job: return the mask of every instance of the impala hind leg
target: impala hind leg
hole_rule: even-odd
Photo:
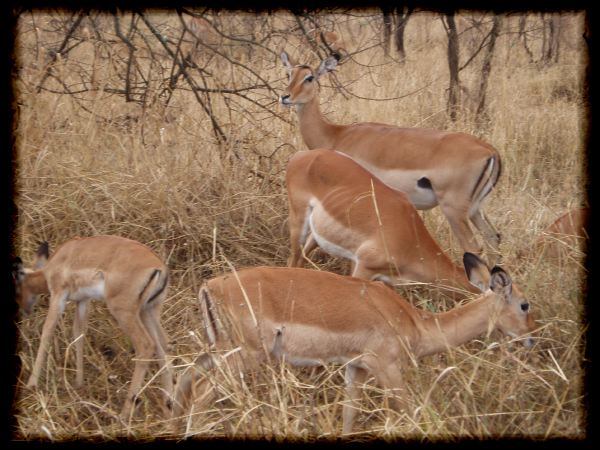
[[[123,419],[128,420],[133,410],[134,403],[144,380],[145,375],[151,360],[157,351],[154,339],[142,321],[140,312],[138,310],[132,311],[122,308],[115,308],[114,305],[127,304],[127,299],[114,298],[113,301],[113,307],[109,306],[110,311],[117,321],[124,332],[130,339],[133,345],[135,352],[135,366],[129,389],[121,413]]]
[[[141,311],[141,318],[143,322],[153,339],[156,347],[156,355],[160,370],[163,390],[164,404],[164,412],[167,416],[172,408],[173,382],[173,376],[171,367],[167,360],[166,354],[166,350],[168,343],[168,339],[166,333],[160,323],[160,313],[162,305],[159,303],[155,303]],[[159,298],[154,301],[158,302]]]
[[[501,236],[493,226],[489,220],[480,209],[479,209],[472,213],[470,218],[472,222],[480,232],[484,238],[484,240],[492,247],[492,253],[488,259],[489,264],[492,266],[501,262],[501,257],[499,249],[500,246]]]
[[[82,300],[77,302],[73,329],[73,338],[75,342],[76,354],[76,385],[78,388],[83,386],[84,382],[83,371],[83,360],[84,340],[87,330],[89,307],[89,300]]]
[[[464,251],[478,254],[482,254],[482,248],[478,243],[476,238],[469,224],[468,208],[466,207],[462,208],[440,202],[440,207],[443,213],[446,217],[454,234],[458,240],[461,247]]]

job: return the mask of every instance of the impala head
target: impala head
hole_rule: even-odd
[[[536,327],[533,317],[530,312],[530,305],[528,301],[513,283],[509,275],[501,268],[496,266],[490,271],[482,260],[474,254],[466,252],[463,258],[465,269],[470,282],[481,290],[486,295],[494,295],[495,301],[494,327],[504,334],[513,338],[528,334],[534,331]],[[522,341],[527,348],[533,346],[533,338],[528,336]]]
[[[337,54],[330,56],[321,62],[318,68],[314,70],[309,65],[300,65],[293,61],[284,50],[280,55],[283,63],[287,70],[288,74],[289,82],[288,86],[280,97],[280,103],[285,106],[300,105],[307,103],[313,99],[318,91],[318,80],[322,75],[335,69],[340,58]]]
[[[329,50],[336,53],[340,51],[340,50],[344,50],[342,42],[339,35],[332,31],[321,31],[319,34],[321,40],[325,46],[329,48]]]
[[[31,281],[32,274],[41,269],[47,262],[49,255],[49,249],[47,241],[39,244],[33,268],[25,268],[20,257],[16,257],[13,263],[12,273],[15,286],[15,290],[16,300],[21,311],[25,314],[29,314],[37,301],[38,297],[38,291]]]

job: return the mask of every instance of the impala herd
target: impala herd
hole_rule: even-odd
[[[49,307],[27,388],[36,388],[55,327],[69,300],[77,303],[73,329],[76,353],[76,385],[83,385],[83,336],[86,332],[89,301],[102,299],[135,349],[135,367],[120,417],[129,422],[151,361],[157,363],[162,381],[164,414],[176,421],[213,399],[211,378],[219,353],[236,348],[228,361],[240,372],[274,361],[303,367],[334,363],[344,365],[347,401],[343,402],[343,434],[352,432],[361,386],[371,374],[388,395],[390,404],[399,411],[412,411],[402,370],[410,361],[447,350],[496,329],[530,347],[533,343],[532,332],[536,329],[528,302],[503,268],[484,263],[469,221],[480,231],[491,247],[488,260],[497,261],[500,236],[482,212],[482,204],[498,180],[501,170],[499,153],[487,143],[467,134],[416,128],[404,128],[378,123],[334,124],[325,119],[319,109],[318,79],[336,67],[339,55],[328,57],[316,69],[293,62],[285,51],[280,56],[289,76],[289,84],[281,96],[281,104],[295,107],[301,134],[309,150],[296,153],[288,163],[286,177],[289,207],[290,258],[287,267],[254,267],[232,272],[204,282],[199,290],[198,299],[210,352],[199,356],[194,367],[180,374],[176,383],[166,353],[168,340],[159,320],[169,284],[169,270],[156,254],[141,243],[113,235],[69,239],[50,256],[47,243],[40,246],[33,268],[29,269],[17,257],[13,270],[17,300],[23,313],[29,312],[40,294],[50,294]],[[457,299],[476,292],[477,298],[438,314],[418,309],[398,295],[390,285],[412,281],[435,284]],[[455,265],[429,233],[416,209],[430,209],[439,204],[464,252],[462,269]],[[327,253],[352,261],[352,277],[300,267],[317,246]],[[555,233],[583,235],[585,220],[577,217],[557,223]]]

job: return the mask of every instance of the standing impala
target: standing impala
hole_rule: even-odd
[[[406,194],[417,209],[429,209],[439,205],[464,251],[479,253],[481,249],[469,225],[470,220],[491,246],[497,258],[500,236],[481,211],[482,203],[497,182],[501,172],[500,157],[493,147],[476,137],[462,133],[420,128],[404,128],[378,123],[358,123],[347,125],[332,124],[320,112],[318,80],[323,74],[333,70],[337,64],[337,57],[331,56],[324,60],[316,70],[306,65],[298,65],[292,61],[286,52],[282,52],[281,59],[288,71],[289,85],[280,98],[281,104],[295,107],[299,120],[300,132],[308,149],[323,148],[337,150],[348,155],[389,186]]]
[[[371,373],[379,385],[391,391],[390,403],[396,410],[408,409],[403,371],[412,359],[441,352],[460,345],[495,329],[514,338],[531,333],[535,326],[529,311],[529,303],[512,284],[508,274],[496,266],[491,272],[475,254],[466,253],[464,257],[465,268],[471,282],[484,292],[475,300],[446,312],[436,314],[415,308],[384,284],[310,269],[262,267],[241,270],[208,281],[200,288],[198,296],[209,343],[216,351],[231,350],[239,346],[239,351],[224,359],[240,369],[248,369],[273,359],[304,367],[332,363],[345,364],[346,393],[348,398],[343,407],[343,433],[352,431],[361,386]],[[219,363],[212,354],[203,354],[198,359],[195,367],[181,375],[175,389],[174,415],[179,416],[197,399],[196,407],[208,400],[212,384],[195,369],[207,370]],[[523,340],[526,346],[532,346],[532,337]]]
[[[169,409],[173,384],[171,371],[166,361],[165,348],[167,344],[167,337],[160,323],[160,311],[167,292],[169,275],[167,266],[147,247],[136,241],[114,236],[97,236],[71,239],[58,248],[49,260],[48,243],[43,243],[38,250],[37,259],[33,270],[24,268],[21,259],[17,258],[13,272],[18,302],[24,312],[29,313],[40,294],[50,294],[49,309],[44,323],[38,351],[27,387],[36,387],[47,353],[52,333],[68,301],[76,302],[73,332],[76,348],[76,386],[83,386],[83,337],[87,327],[89,300],[103,300],[123,331],[131,339],[136,355],[134,372],[121,415],[124,419],[129,417],[151,359],[156,356],[161,366],[166,409]]]
[[[298,152],[289,160],[286,174],[289,208],[289,223],[291,252],[289,267],[301,267],[303,258],[317,245],[331,255],[350,259],[354,265],[352,276],[367,279],[380,279],[391,284],[396,279],[440,284],[473,292],[480,292],[468,281],[463,269],[454,265],[430,235],[418,213],[405,194],[390,188],[349,157],[336,151],[318,149]]]

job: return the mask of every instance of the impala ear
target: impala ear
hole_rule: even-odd
[[[510,275],[497,265],[491,270],[490,288],[496,293],[503,296],[507,299],[509,299],[512,293],[512,281]]]
[[[336,67],[338,63],[339,57],[338,53],[330,56],[321,62],[316,72],[316,76],[319,77],[325,73],[333,71]]]
[[[289,75],[294,65],[296,65],[294,61],[290,58],[286,51],[282,51],[280,55],[281,60],[288,72]]]
[[[48,242],[44,241],[39,243],[38,249],[36,253],[36,260],[33,266],[34,270],[38,270],[44,267],[49,257],[49,246]]]
[[[24,280],[25,274],[23,263],[20,257],[18,257],[18,256],[14,258],[12,265],[12,275],[15,282],[20,283]]]
[[[482,292],[486,291],[489,287],[490,279],[490,273],[489,269],[483,260],[473,253],[465,252],[463,256],[463,262],[466,274],[471,284],[478,288]]]

